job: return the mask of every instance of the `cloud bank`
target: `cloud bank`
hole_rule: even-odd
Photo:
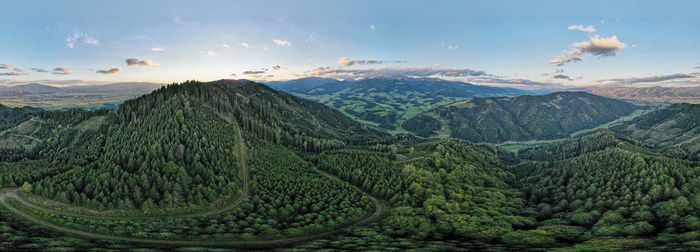
[[[387,62],[388,61],[379,60],[365,60],[351,59],[347,57],[342,57],[336,62],[342,67],[346,67],[354,65],[366,65],[383,64]],[[406,63],[406,61],[404,60],[398,60],[394,61],[389,61],[391,63]]]
[[[306,72],[305,74],[310,76],[340,79],[358,79],[375,78],[400,76],[419,77],[457,77],[480,76],[486,76],[487,74],[482,71],[465,68],[443,68],[438,65],[423,67],[388,67],[384,66],[371,69],[332,69],[329,67],[318,67]]]
[[[693,81],[695,82],[700,81],[700,73],[675,73],[677,74],[663,75],[652,76],[644,77],[620,78],[600,80],[597,82],[605,83],[613,85],[629,85],[641,83],[659,83],[677,80],[689,81]]]

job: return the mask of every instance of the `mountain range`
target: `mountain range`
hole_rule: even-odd
[[[696,104],[700,103],[700,87],[615,87],[595,86],[585,87],[594,94],[631,100],[647,102],[683,103],[692,103]]]
[[[322,103],[337,109],[351,117],[372,126],[387,130],[393,133],[401,133],[406,131],[400,127],[402,122],[419,113],[438,106],[473,97],[516,96],[533,92],[511,88],[482,86],[461,82],[430,78],[392,77],[394,78],[377,78],[371,79],[342,81],[324,78],[306,78],[288,81],[265,83],[271,87]]]
[[[403,123],[403,127],[419,136],[428,137],[437,135],[458,138],[476,142],[486,142],[499,143],[509,141],[522,141],[564,138],[577,131],[594,127],[631,113],[639,107],[626,102],[594,95],[584,92],[559,92],[550,94],[534,96],[526,95],[515,97],[477,98],[440,107],[419,114]]]

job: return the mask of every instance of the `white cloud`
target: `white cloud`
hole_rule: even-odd
[[[70,34],[68,34],[65,39],[66,45],[69,48],[74,48],[75,44],[79,41],[83,42],[83,43],[88,45],[99,46],[101,42],[97,39],[86,33],[78,32],[77,31]]]
[[[251,48],[250,47],[248,43],[242,42],[244,43],[240,43],[241,46],[247,49]]]
[[[316,32],[313,32],[309,34],[305,40],[305,42],[310,43],[308,42],[312,42],[316,40]]]
[[[154,51],[164,51],[164,49],[156,47],[155,47],[150,50]]]
[[[218,55],[214,52],[210,50],[206,51],[200,51],[200,55],[201,54],[205,56],[216,56]]]
[[[560,66],[566,63],[574,62],[583,60],[583,55],[587,53],[597,56],[606,57],[615,56],[617,51],[626,47],[624,43],[620,42],[616,36],[608,37],[601,37],[597,35],[596,36],[590,37],[588,41],[577,42],[571,45],[571,50],[565,52],[556,58],[549,61],[550,65],[555,65]]]
[[[136,58],[130,58],[126,59],[127,66],[141,66],[158,67],[158,64],[150,60],[140,60]]]
[[[579,24],[580,25],[572,25],[568,26],[568,29],[571,30],[577,30],[586,32],[591,33],[593,33],[597,31],[592,25],[585,27],[584,26]]]
[[[376,28],[372,23],[369,27],[369,28],[371,31],[375,31],[376,29]]]
[[[224,43],[225,44],[220,45],[224,48],[230,48],[230,45]]]
[[[273,41],[276,45],[281,46],[291,47],[292,46],[291,42],[290,42],[286,40],[277,39],[273,39]]]
[[[451,45],[446,48],[449,50],[454,50],[458,49],[458,45]]]

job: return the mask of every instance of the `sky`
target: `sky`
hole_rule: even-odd
[[[228,78],[262,80],[281,80],[315,76],[342,79],[356,79],[400,75],[468,81],[478,84],[505,86],[584,86],[588,85],[667,86],[700,86],[700,1],[328,1],[28,1],[0,0],[0,84],[23,83],[42,80],[46,83],[76,83],[142,81],[168,83],[194,79],[206,81]]]

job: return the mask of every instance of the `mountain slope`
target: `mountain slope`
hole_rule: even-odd
[[[4,87],[0,87],[0,96],[12,96],[19,95],[40,94],[52,94],[61,93],[65,92],[61,88],[33,83],[28,84]]]
[[[613,128],[616,131],[620,133],[659,149],[661,151],[678,157],[687,158],[694,160],[700,160],[700,104],[676,104],[668,108],[655,111],[644,115],[636,119]]]
[[[582,92],[559,92],[551,94],[538,96],[527,95],[509,98],[475,98],[469,101],[456,103],[434,109],[428,112],[422,113],[408,120],[403,124],[404,128],[420,136],[426,137],[439,134],[476,142],[495,142],[532,140],[553,139],[568,137],[571,133],[584,129],[591,128],[629,114],[635,110],[636,106],[629,103]]]
[[[439,106],[467,98],[476,97],[511,96],[525,94],[524,90],[473,85],[468,83],[429,78],[393,77],[395,78],[379,78],[356,81],[339,81],[331,79],[312,78],[270,83],[272,87],[293,93],[302,97],[314,100],[335,108],[367,124],[398,133],[403,132],[400,126],[403,121],[418,113]]]

